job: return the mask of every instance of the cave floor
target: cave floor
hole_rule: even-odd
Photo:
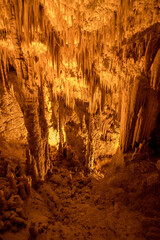
[[[158,208],[152,208],[160,203],[157,196],[157,192],[155,193],[146,192],[144,198],[139,191],[133,190],[133,188],[140,184],[138,179],[133,185],[131,174],[124,172],[123,173],[119,172],[116,176],[111,176],[102,178],[97,175],[97,177],[93,176],[85,177],[79,173],[74,173],[66,168],[54,166],[53,170],[54,174],[38,188],[35,192],[32,188],[30,197],[24,202],[24,211],[27,221],[26,227],[18,231],[13,229],[0,235],[0,239],[7,240],[13,239],[20,240],[36,239],[43,240],[58,240],[62,239],[73,240],[82,240],[86,239],[95,240],[112,240],[116,239],[123,240],[156,240],[160,239],[160,213]],[[126,181],[131,181],[127,183],[129,187],[126,188]]]

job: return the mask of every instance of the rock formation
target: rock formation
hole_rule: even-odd
[[[0,190],[0,203],[2,215],[0,222],[0,229],[4,232],[18,225],[25,227],[27,223],[24,211],[25,205],[29,198],[39,194],[45,200],[44,202],[53,213],[56,219],[61,219],[59,212],[63,212],[63,207],[61,203],[61,191],[64,191],[65,198],[73,198],[80,192],[72,186],[77,183],[79,189],[82,181],[72,176],[78,173],[85,182],[92,176],[98,178],[105,176],[110,193],[117,199],[122,198],[127,206],[127,199],[131,203],[132,199],[128,193],[125,186],[117,186],[122,188],[118,194],[111,190],[117,183],[115,179],[105,173],[105,167],[110,167],[117,174],[117,169],[120,165],[128,169],[121,172],[131,180],[137,166],[144,182],[140,186],[140,190],[135,193],[138,198],[144,191],[147,196],[149,190],[157,196],[159,179],[160,135],[160,126],[159,121],[160,113],[160,0],[33,0],[0,0],[0,142],[0,178],[2,178],[3,186]],[[36,239],[40,231],[34,222],[30,222],[28,227],[29,239]],[[122,185],[127,180],[118,173]],[[52,184],[59,189],[60,193],[53,192]],[[146,240],[155,239],[149,232]],[[148,168],[148,173],[141,173],[142,168]],[[69,176],[65,175],[61,168],[65,167]],[[88,191],[90,184],[82,182]],[[129,185],[130,189],[138,186],[136,179],[135,186]],[[32,187],[40,192],[33,193]],[[141,159],[152,163],[143,162],[141,167]],[[50,181],[48,185],[43,181]],[[5,185],[8,179],[9,185]],[[128,172],[132,173],[130,178]],[[114,206],[114,201],[110,200]]]

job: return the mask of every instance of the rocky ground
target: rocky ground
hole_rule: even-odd
[[[32,240],[36,239],[43,240],[58,240],[62,239],[73,240],[82,240],[86,239],[95,240],[160,240],[160,201],[159,197],[160,191],[159,162],[145,158],[140,162],[136,159],[140,156],[136,155],[132,161],[127,163],[125,167],[115,166],[113,161],[101,169],[101,172],[95,172],[90,176],[84,176],[82,172],[76,172],[70,169],[63,164],[53,166],[53,172],[46,181],[35,190],[31,187],[31,179],[26,176],[20,176],[20,171],[17,166],[12,173],[7,170],[1,171],[0,184],[0,210],[1,214],[0,219],[0,239],[3,240]],[[129,154],[124,158],[129,160]]]

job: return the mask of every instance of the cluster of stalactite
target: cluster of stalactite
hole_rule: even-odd
[[[155,127],[160,110],[159,104],[160,84],[159,78],[160,68],[160,52],[159,48],[160,38],[159,31],[160,33],[160,24],[158,22],[143,32],[142,31],[140,37],[141,41],[140,45],[139,40],[136,35],[126,43],[125,51],[125,55],[126,59],[133,58],[134,62],[139,61],[142,57],[144,63],[140,71],[136,73],[138,75],[132,75],[132,73],[125,78],[127,83],[124,89],[122,96],[121,127],[121,134],[120,145],[123,152],[127,152],[128,150],[133,149],[138,145],[150,141],[151,134]]]
[[[82,72],[82,76],[90,87],[91,93],[93,95],[96,88],[99,84],[99,80],[94,67],[96,59],[103,54],[104,43],[106,39],[105,26],[103,26],[99,29],[92,32],[88,32],[82,29],[80,25],[76,23],[69,27],[67,23],[63,21],[64,25],[62,30],[57,30],[53,23],[47,15],[46,10],[45,2],[41,1],[22,1],[10,1],[4,0],[4,4],[10,21],[11,26],[7,26],[9,31],[12,33],[12,39],[15,50],[14,55],[15,56],[14,63],[18,74],[23,73],[18,79],[25,79],[25,83],[29,85],[28,77],[32,80],[34,71],[34,60],[29,56],[25,60],[22,44],[24,41],[28,45],[37,40],[45,44],[46,44],[50,58],[52,62],[52,66],[54,70],[54,76],[51,78],[60,77],[60,73],[63,68],[64,71],[64,63],[67,63],[68,67],[66,68],[70,69],[70,64],[74,61],[76,61],[77,68],[76,73]],[[56,18],[60,19],[60,23],[62,23],[60,15]],[[23,70],[19,72],[18,67]]]
[[[47,1],[37,0],[29,1],[19,0],[4,0],[4,4],[6,5],[6,10],[10,4],[11,10],[15,12],[18,40],[27,42],[28,44],[37,39],[46,45],[51,59],[53,67],[56,71],[58,78],[64,63],[68,62],[68,68],[72,61],[76,61],[77,65],[77,72],[81,71],[84,78],[89,85],[91,90],[91,94],[94,94],[94,91],[98,82],[97,75],[94,67],[96,59],[103,55],[106,41],[110,40],[111,44],[121,45],[122,42],[125,36],[125,32],[130,25],[129,18],[132,12],[133,7],[136,3],[136,1],[130,0],[123,0],[119,1],[119,7],[117,11],[113,11],[110,18],[110,26],[108,27],[105,22],[101,23],[99,29],[88,31],[82,28],[81,24],[85,17],[80,14],[78,10],[78,7],[72,11],[72,23],[70,26],[61,12],[62,6],[67,14],[67,8],[71,8],[70,4],[59,1],[57,5],[53,0],[53,6],[57,12],[56,16],[55,16],[57,24],[59,21],[59,26],[56,26],[52,19],[48,15],[48,9]],[[59,28],[60,24],[62,28]]]
[[[113,46],[118,35],[119,42],[122,41],[122,29],[124,24],[121,23],[122,19],[122,15],[126,15],[128,10],[132,8],[133,2],[128,0],[120,2],[119,12],[114,11],[110,21],[111,25],[109,29],[104,22],[99,28],[91,31],[87,31],[81,27],[81,22],[84,20],[77,8],[77,14],[74,9],[73,15],[77,19],[73,21],[71,26],[64,20],[60,10],[61,2],[57,5],[53,2],[54,7],[57,12],[56,17],[56,24],[59,20],[59,25],[63,25],[60,30],[55,25],[52,19],[47,14],[47,2],[37,0],[31,1],[17,0],[11,1],[3,0],[6,7],[6,12],[14,13],[16,22],[12,23],[12,25],[16,24],[16,32],[15,41],[17,41],[16,45],[19,50],[16,55],[17,61],[15,60],[17,68],[21,66],[23,70],[23,76],[19,76],[26,79],[30,74],[30,78],[33,78],[34,66],[34,60],[30,58],[29,66],[22,66],[27,64],[20,46],[21,42],[25,41],[28,45],[36,40],[46,44],[50,58],[52,62],[52,66],[55,70],[52,78],[56,77],[60,77],[60,73],[63,68],[64,71],[64,65],[68,65],[67,69],[70,69],[70,65],[74,60],[76,63],[76,75],[80,72],[85,80],[87,85],[89,85],[89,90],[92,96],[90,101],[93,102],[93,96],[98,86],[100,93],[103,88],[100,83],[100,79],[95,68],[95,62],[104,55],[105,42],[111,38]],[[101,96],[99,99],[99,105],[101,105]],[[65,12],[67,7],[67,2],[65,6]],[[13,25],[9,29],[13,29]]]
[[[77,82],[80,82],[79,78],[83,79],[87,88],[90,118],[88,136],[89,140],[87,158],[87,166],[93,167],[94,152],[92,130],[92,114],[103,108],[106,93],[113,90],[114,86],[109,86],[105,83],[105,79],[101,82],[100,75],[100,59],[104,57],[107,49],[106,45],[110,43],[110,49],[114,46],[113,51],[119,47],[119,60],[122,62],[128,58],[133,58],[135,62],[139,59],[144,56],[144,74],[149,77],[151,68],[151,82],[142,90],[141,83],[144,78],[134,78],[135,81],[132,87],[127,89],[121,94],[123,107],[121,113],[121,146],[123,151],[127,151],[129,145],[134,146],[136,142],[139,142],[148,137],[153,129],[158,111],[153,111],[154,119],[151,124],[141,121],[145,116],[149,117],[149,111],[151,107],[158,109],[157,102],[157,95],[152,94],[152,90],[146,90],[151,94],[150,103],[147,99],[145,90],[150,86],[155,90],[159,90],[159,61],[160,55],[158,51],[159,37],[150,37],[150,33],[144,36],[137,35],[142,41],[136,40],[136,35],[131,39],[127,39],[125,34],[129,27],[133,11],[134,4],[137,0],[123,0],[119,1],[118,10],[112,12],[110,19],[110,27],[106,23],[102,21],[98,29],[85,30],[82,23],[85,19],[85,14],[80,14],[78,7],[72,11],[71,23],[66,20],[61,8],[63,4],[60,0],[56,2],[52,1],[52,10],[54,7],[54,18],[51,15],[53,11],[49,11],[49,7],[50,1],[36,0],[3,0],[3,1],[10,24],[6,24],[6,30],[12,40],[13,50],[7,50],[1,45],[0,51],[1,55],[0,63],[0,67],[4,88],[8,85],[7,74],[11,65],[16,69],[17,79],[12,80],[17,100],[24,115],[25,124],[28,131],[28,140],[32,157],[29,159],[34,170],[43,180],[49,166],[48,161],[48,131],[45,116],[45,99],[44,94],[47,83],[53,108],[53,102],[54,96],[59,102],[59,114],[57,127],[60,137],[59,149],[63,144],[63,108],[61,104],[61,98],[65,99],[65,104],[70,106],[69,95],[76,97],[67,87],[66,77],[77,78]],[[41,58],[36,54],[31,55],[28,48],[36,41],[46,46],[46,52]],[[113,80],[114,72],[111,65],[108,70],[113,76],[109,79]],[[56,82],[61,89],[62,81],[64,86],[62,90],[56,90]],[[144,91],[144,97],[139,99],[138,94]],[[66,1],[64,12],[72,6],[68,6]],[[52,122],[56,120],[52,110]],[[115,83],[115,93],[119,86]],[[27,45],[26,51],[24,51],[24,45]],[[128,85],[132,83],[132,81],[128,81]],[[71,71],[74,62],[74,69]],[[61,78],[63,72],[63,82]],[[147,105],[147,110],[143,107]],[[140,128],[143,124],[145,128]],[[156,31],[159,27],[155,28]]]

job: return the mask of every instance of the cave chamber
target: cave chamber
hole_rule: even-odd
[[[160,2],[151,0],[41,0],[0,0],[0,214],[0,239],[6,240],[13,239],[48,239],[61,239],[76,240],[80,239],[141,240],[160,240],[160,202],[159,198],[160,190],[160,123]]]

